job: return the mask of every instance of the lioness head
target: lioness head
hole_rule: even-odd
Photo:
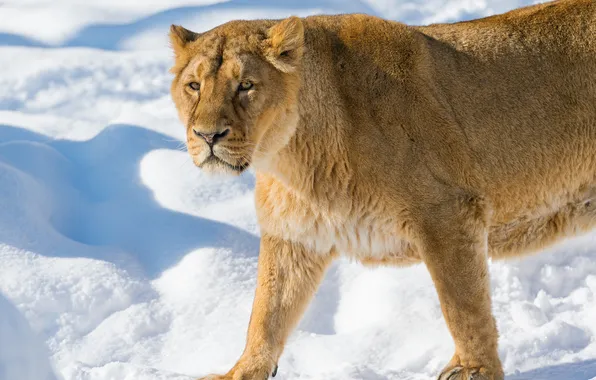
[[[197,166],[209,172],[241,173],[252,164],[263,162],[287,143],[295,131],[297,120],[297,97],[300,85],[300,76],[304,39],[303,22],[295,16],[277,23],[273,21],[233,21],[201,34],[190,31],[180,26],[172,25],[170,33],[171,44],[175,54],[175,63],[171,71],[175,76],[171,88],[171,94],[182,122],[186,128],[188,150]]]

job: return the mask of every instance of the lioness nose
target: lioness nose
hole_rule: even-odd
[[[223,138],[229,134],[230,130],[229,128],[221,132],[213,133],[204,133],[200,132],[195,129],[193,129],[193,131],[196,135],[200,137],[206,141],[208,145],[213,146],[219,140]]]

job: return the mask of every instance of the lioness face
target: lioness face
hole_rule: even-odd
[[[185,126],[188,150],[195,164],[208,172],[241,173],[254,162],[261,162],[284,146],[294,133],[297,115],[296,101],[299,85],[299,75],[303,41],[303,29],[300,19],[291,18],[275,25],[261,21],[228,23],[202,35],[197,34],[178,26],[172,26],[170,36],[176,59],[175,66],[171,69],[175,76],[171,88],[171,94],[182,122]]]

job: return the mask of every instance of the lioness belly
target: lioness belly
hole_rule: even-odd
[[[350,214],[349,207],[338,206],[334,209],[309,202],[297,197],[282,187],[269,183],[266,189],[257,185],[257,211],[262,232],[291,241],[300,243],[314,252],[324,254],[332,251],[359,260],[369,260],[374,261],[391,258],[392,262],[401,258],[409,262],[418,255],[413,245],[407,238],[407,233],[404,223],[400,223],[390,215],[375,214],[370,212],[354,213]]]
[[[285,239],[299,242],[316,252],[324,253],[334,250],[341,254],[357,259],[371,258],[378,259],[388,256],[396,257],[405,256],[410,248],[410,243],[403,238],[394,226],[372,223],[368,224],[352,220],[343,220],[321,215],[315,216],[295,216],[289,215],[286,219],[280,222],[277,234]]]
[[[545,248],[563,238],[569,237],[586,232],[596,227],[596,181],[592,184],[585,186],[565,199],[560,198],[547,209],[543,208],[532,214],[527,214],[505,223],[497,223],[490,226],[488,239],[489,253],[493,258],[504,258],[532,252]]]

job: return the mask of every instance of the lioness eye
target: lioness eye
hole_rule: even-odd
[[[250,90],[253,86],[253,83],[247,80],[243,80],[245,81],[240,82],[238,89],[240,91],[246,91]]]
[[[200,84],[197,82],[190,82],[188,85],[191,89],[195,91],[199,91],[200,89]]]

